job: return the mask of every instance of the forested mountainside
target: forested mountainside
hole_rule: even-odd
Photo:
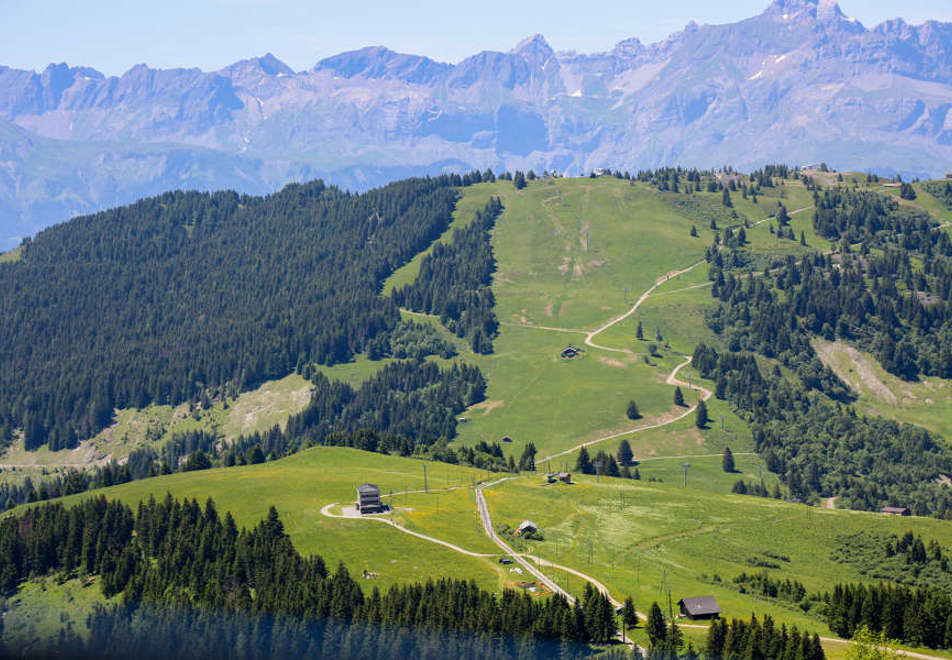
[[[723,338],[730,352],[722,354],[702,344],[695,350],[693,364],[716,383],[716,396],[730,400],[751,422],[757,449],[765,458],[769,470],[785,476],[790,496],[799,500],[837,495],[845,505],[860,509],[872,509],[902,501],[918,512],[948,517],[952,511],[952,492],[935,478],[952,472],[952,454],[946,441],[919,427],[861,415],[849,405],[856,397],[831,370],[820,363],[810,341],[815,337],[853,342],[873,353],[886,371],[910,382],[922,376],[952,378],[952,240],[933,217],[921,209],[900,204],[895,198],[878,193],[838,186],[825,190],[814,189],[814,232],[839,246],[831,253],[816,252],[803,258],[768,259],[752,262],[743,241],[710,250],[712,294],[719,301],[707,314],[707,325]],[[762,371],[755,354],[777,361],[793,373],[784,375],[779,366]],[[785,232],[790,219],[785,212],[778,214],[778,234]],[[746,263],[746,275],[738,274],[737,263]],[[755,277],[750,269],[755,266],[764,269]]]
[[[447,229],[463,179],[455,177],[408,180],[357,196],[317,182],[292,186],[264,198],[227,193],[174,192],[51,228],[24,246],[20,260],[0,265],[0,426],[7,438],[13,427],[22,428],[27,449],[46,444],[53,449],[68,447],[109,424],[115,407],[141,407],[151,402],[173,403],[217,396],[313,363],[324,364],[347,360],[396,326],[400,318],[395,302],[378,294],[382,280]]]
[[[662,42],[647,45],[631,37],[598,54],[558,52],[537,34],[507,52],[483,51],[454,65],[374,46],[325,58],[306,71],[295,71],[269,53],[209,73],[193,68],[158,70],[141,64],[118,76],[107,76],[88,67],[54,63],[39,73],[0,66],[0,247],[14,247],[19,239],[55,222],[178,187],[210,190],[232,188],[259,194],[290,182],[320,177],[348,188],[365,189],[399,177],[479,168],[554,170],[577,174],[599,167],[645,168],[682,162],[710,168],[727,162],[749,169],[766,162],[819,163],[924,177],[942,174],[952,156],[952,117],[948,103],[952,81],[952,25],[933,21],[915,27],[897,19],[874,27],[864,27],[827,0],[774,0],[761,14],[730,25],[688,25]]]

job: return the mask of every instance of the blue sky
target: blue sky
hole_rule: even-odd
[[[51,61],[92,66],[108,74],[119,74],[140,61],[155,67],[196,66],[206,70],[215,70],[240,59],[272,52],[296,70],[308,68],[322,57],[367,45],[385,45],[399,51],[422,54],[451,63],[484,49],[509,50],[520,38],[542,32],[554,49],[587,52],[605,51],[622,39],[635,36],[646,42],[658,41],[693,20],[702,23],[726,23],[760,13],[771,0],[732,0],[728,3],[694,0],[592,2],[588,0],[481,0],[466,2],[455,0],[376,1],[225,0],[0,0],[0,65],[39,70]],[[942,0],[840,0],[842,10],[869,26],[898,15],[915,24],[931,18],[952,22],[952,1]]]

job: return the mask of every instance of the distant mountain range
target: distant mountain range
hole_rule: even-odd
[[[607,52],[587,55],[555,52],[540,34],[525,40],[508,53],[485,51],[453,65],[373,46],[320,60],[311,70],[296,72],[270,54],[209,73],[194,69],[155,70],[140,64],[119,77],[107,77],[92,69],[53,63],[40,73],[0,67],[0,248],[14,246],[19,238],[73,215],[123,203],[170,188],[233,189],[254,193],[270,192],[289,181],[321,177],[348,188],[362,189],[407,175],[476,168],[553,170],[573,174],[604,166],[634,170],[665,164],[752,167],[768,162],[803,163],[824,160],[834,166],[931,177],[952,168],[952,24],[931,21],[917,27],[896,19],[868,29],[827,0],[775,0],[762,14],[737,23],[714,26],[689,25],[664,41],[649,45],[628,38]]]

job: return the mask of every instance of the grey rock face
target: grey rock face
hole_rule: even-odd
[[[507,53],[484,51],[453,65],[374,46],[325,58],[308,71],[296,72],[272,55],[242,61],[214,73],[193,69],[155,70],[140,64],[117,78],[86,68],[52,64],[40,73],[0,68],[0,248],[53,222],[170,188],[234,188],[249,192],[269,191],[289,181],[317,176],[360,190],[395,176],[479,167],[553,169],[577,174],[602,166],[633,170],[665,164],[758,166],[766,162],[802,163],[824,160],[834,166],[922,176],[942,174],[952,165],[952,25],[935,22],[913,27],[897,19],[869,29],[844,14],[832,0],[775,0],[762,14],[734,24],[688,27],[650,46],[629,38],[606,52],[587,55],[555,52],[540,34],[530,37]]]

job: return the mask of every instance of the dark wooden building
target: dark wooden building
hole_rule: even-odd
[[[682,615],[692,620],[709,619],[714,619],[719,617],[721,613],[721,609],[713,596],[704,596],[698,597],[686,598],[679,600],[678,604]]]
[[[578,356],[580,350],[572,346],[569,346],[560,353],[560,356],[565,359],[572,359]]]
[[[379,487],[373,484],[365,484],[357,487],[357,497],[356,508],[362,514],[380,513],[385,510],[381,502],[380,497],[380,491]]]

